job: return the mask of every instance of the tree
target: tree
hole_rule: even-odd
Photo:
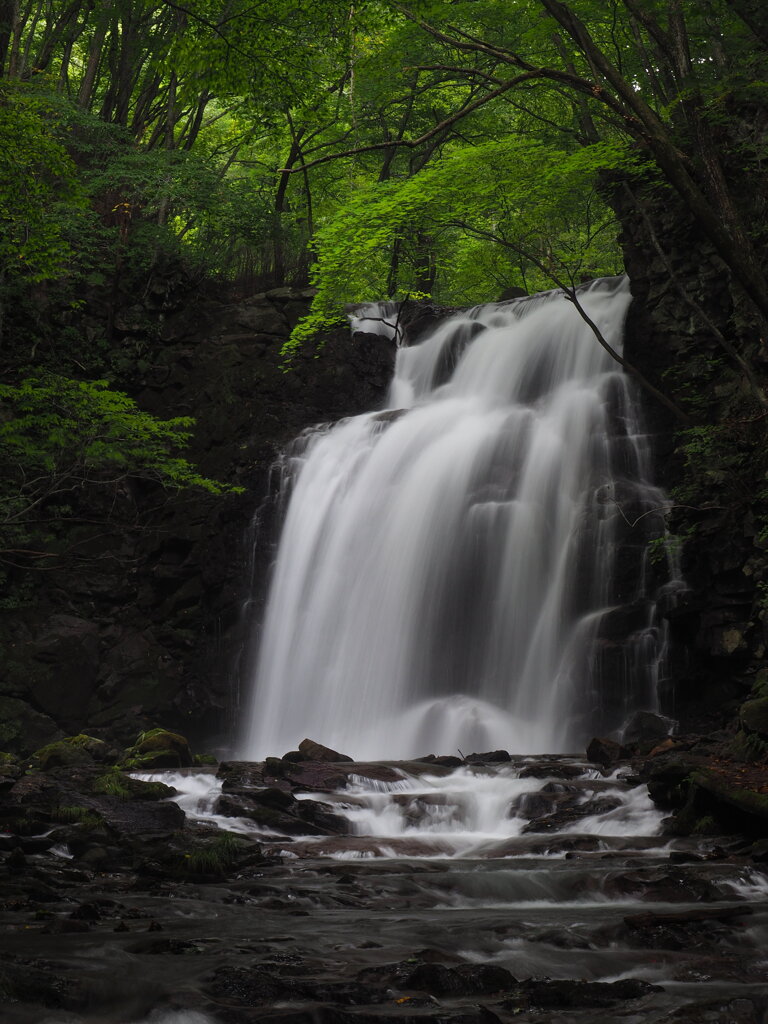
[[[110,388],[106,381],[77,381],[46,372],[23,380],[17,385],[0,385],[0,459],[5,469],[0,485],[0,578],[5,578],[7,569],[36,563],[61,553],[61,545],[54,542],[55,525],[66,528],[77,522],[83,496],[96,489],[109,497],[105,507],[118,504],[118,496],[135,481],[148,481],[169,490],[195,487],[217,495],[237,490],[202,476],[191,464],[177,453],[187,444],[194,421],[188,417],[160,420],[140,410],[129,397]],[[93,523],[94,503],[90,500],[89,520]]]

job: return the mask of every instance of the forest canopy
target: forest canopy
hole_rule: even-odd
[[[193,274],[267,285],[312,281],[321,288],[315,314],[329,317],[345,301],[426,293],[444,302],[485,301],[511,285],[531,290],[552,285],[548,267],[570,280],[621,270],[603,183],[619,167],[630,186],[634,175],[672,189],[684,200],[762,313],[768,312],[768,292],[750,234],[751,221],[728,186],[728,162],[761,159],[768,18],[752,0],[615,0],[611,3],[547,0],[433,0],[294,3],[289,0],[3,0],[0,4],[0,126],[4,187],[0,194],[0,287],[6,305],[30,278],[99,281],[114,272],[144,274],[164,259],[183,259]],[[728,136],[734,107],[741,115],[738,137]]]
[[[752,318],[768,319],[768,285],[758,253],[764,241],[766,191],[742,189],[745,167],[760,176],[767,144],[768,12],[757,0],[360,0],[0,0],[0,357],[7,420],[20,394],[43,410],[49,388],[74,397],[73,465],[90,464],[81,443],[96,416],[136,417],[125,437],[141,437],[146,429],[165,445],[165,470],[132,441],[109,457],[170,485],[209,485],[175,461],[183,435],[172,422],[151,426],[138,408],[121,405],[127,376],[143,357],[113,339],[120,296],[150,293],[156,278],[181,272],[188,285],[213,281],[236,296],[278,286],[311,284],[317,289],[311,312],[297,327],[287,351],[341,316],[345,302],[424,295],[446,305],[495,300],[506,289],[574,288],[582,280],[623,271],[615,199],[633,205],[642,217],[648,194],[674,196],[719,258]],[[95,296],[103,311],[103,332],[89,335],[78,326],[78,310]],[[742,355],[729,351],[751,382],[753,392],[766,404]],[[23,478],[24,454],[5,433]],[[56,458],[54,447],[34,454],[42,466]],[[18,487],[2,499],[16,507]]]

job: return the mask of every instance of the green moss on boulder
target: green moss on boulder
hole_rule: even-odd
[[[761,736],[768,737],[768,696],[766,696],[748,701],[741,706],[740,713],[741,724],[750,732],[755,733]]]
[[[160,800],[172,797],[178,792],[172,787],[160,782],[149,782],[133,778],[119,768],[115,767],[94,780],[92,787],[93,793],[120,797],[126,800]]]
[[[105,742],[85,734],[79,734],[49,744],[34,752],[30,760],[31,767],[41,771],[46,771],[56,767],[88,764],[97,761],[107,760],[113,752]]]
[[[179,734],[160,728],[156,728],[140,734],[136,742],[126,753],[125,766],[133,769],[172,768],[188,767],[194,763],[187,739]]]

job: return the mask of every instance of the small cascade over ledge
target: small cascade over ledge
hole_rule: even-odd
[[[598,342],[591,328],[561,292],[479,307],[445,321],[410,347],[399,350],[387,408],[305,432],[285,458],[290,493],[265,620],[241,754],[254,760],[295,747],[306,734],[362,760],[504,747],[523,754],[581,749],[589,736],[618,729],[632,711],[655,708],[666,643],[655,605],[659,590],[675,590],[675,575],[663,545],[665,496],[652,484],[649,447],[634,386]],[[625,278],[597,281],[579,290],[579,303],[609,343],[619,351],[630,294]],[[369,306],[356,329],[381,331],[387,318]]]

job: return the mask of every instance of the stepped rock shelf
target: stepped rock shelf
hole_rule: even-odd
[[[457,1024],[606,1022],[761,1024],[768,1009],[765,948],[768,935],[768,884],[765,843],[753,835],[668,836],[664,813],[649,798],[640,759],[603,765],[568,756],[511,756],[505,752],[398,762],[328,761],[320,744],[305,745],[282,758],[125,774],[91,762],[24,774],[9,767],[4,786],[0,929],[0,980],[6,1024],[145,1024],[365,1024],[435,1022]],[[674,789],[675,766],[700,755],[680,743],[648,761],[656,799],[685,811],[698,780]]]

